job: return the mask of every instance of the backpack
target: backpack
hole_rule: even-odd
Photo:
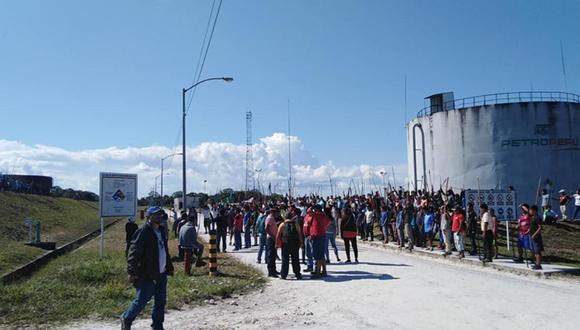
[[[284,232],[283,230],[282,240],[285,246],[289,247],[293,247],[295,248],[299,247],[299,236],[298,232],[296,228],[296,223],[294,222],[289,222],[284,225]]]

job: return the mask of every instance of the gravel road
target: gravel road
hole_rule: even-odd
[[[570,280],[529,278],[471,266],[465,266],[411,256],[391,253],[385,250],[362,245],[360,249],[359,264],[331,264],[328,268],[330,276],[324,279],[296,281],[290,275],[288,280],[272,279],[263,291],[227,299],[211,300],[204,306],[181,311],[171,311],[166,316],[165,329],[260,329],[273,328],[318,329],[343,328],[418,329],[455,328],[484,329],[577,329],[580,322],[580,281]],[[119,329],[117,320],[109,322],[85,320],[86,322],[71,324],[69,329]],[[256,265],[255,248],[233,254],[242,260],[259,268],[266,273],[265,265]],[[149,329],[150,320],[143,319],[135,322],[134,329]]]

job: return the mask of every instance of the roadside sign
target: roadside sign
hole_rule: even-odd
[[[498,221],[516,221],[517,211],[515,191],[499,190],[491,189],[493,190],[481,190],[478,194],[478,190],[465,190],[465,200],[474,203],[474,210],[479,218],[479,211],[478,204],[486,203],[490,210],[494,209]],[[479,195],[479,203],[477,201]],[[467,205],[463,206],[467,208]]]
[[[30,227],[33,223],[33,219],[27,218],[25,218],[23,223],[24,223],[25,226]]]
[[[137,174],[110,173],[106,173],[100,172],[100,201],[99,203],[100,217],[134,217],[137,213]]]

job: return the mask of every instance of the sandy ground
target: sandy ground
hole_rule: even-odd
[[[288,280],[272,279],[263,291],[222,300],[210,301],[206,306],[166,313],[165,329],[245,329],[290,328],[329,329],[333,328],[428,329],[447,328],[490,329],[577,329],[580,322],[580,283],[576,281],[531,278],[503,273],[478,267],[457,265],[425,258],[396,254],[375,247],[361,246],[359,253],[359,264],[331,264],[328,268],[330,276],[321,280],[309,280],[307,275],[303,281],[294,280],[292,275]],[[81,323],[71,324],[69,329],[120,329],[118,320],[108,322],[87,320]],[[233,255],[265,272],[265,265],[256,265],[256,247]],[[134,329],[149,329],[150,320],[142,319],[135,322]],[[344,258],[344,252],[340,250],[340,256]]]

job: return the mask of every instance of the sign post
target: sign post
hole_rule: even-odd
[[[101,259],[104,255],[104,218],[109,217],[135,217],[137,212],[137,174],[112,173],[108,173],[100,172],[100,187],[99,211],[101,226],[100,249]]]
[[[516,194],[514,190],[498,190],[494,189],[486,190],[480,190],[466,190],[465,193],[464,207],[467,207],[467,203],[477,201],[478,205],[484,202],[488,204],[489,208],[494,210],[498,221],[504,221],[506,225],[506,231],[507,239],[506,239],[508,251],[510,250],[509,222],[517,219]],[[475,211],[479,217],[479,207]]]

